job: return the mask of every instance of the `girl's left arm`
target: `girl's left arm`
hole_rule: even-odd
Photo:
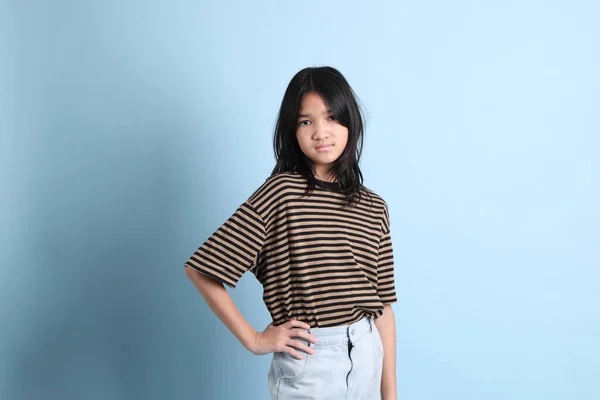
[[[382,340],[384,353],[381,388],[381,396],[382,400],[397,400],[396,371],[396,335],[395,320],[393,310],[390,304],[385,304],[383,315],[374,320]]]

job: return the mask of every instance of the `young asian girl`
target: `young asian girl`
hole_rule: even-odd
[[[275,166],[272,173],[194,253],[185,263],[185,271],[214,312],[246,348],[256,355],[273,353],[268,378],[270,394],[273,399],[396,399],[395,362],[395,324],[391,303],[396,301],[390,222],[387,204],[381,197],[363,185],[363,176],[359,167],[363,138],[363,119],[355,94],[342,74],[331,66],[301,69],[290,81],[280,107],[274,135]],[[223,285],[234,288],[245,271],[251,271],[263,287],[263,300],[273,321],[261,332],[255,331],[241,315]]]

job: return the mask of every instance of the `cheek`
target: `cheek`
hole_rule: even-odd
[[[303,135],[302,132],[297,132],[296,135],[296,139],[300,147],[304,152],[306,148],[310,146],[310,139],[307,139],[306,135]]]

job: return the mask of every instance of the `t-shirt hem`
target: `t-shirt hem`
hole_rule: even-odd
[[[233,284],[230,282],[218,276],[200,268],[195,266],[191,263],[187,263],[183,266],[188,267],[189,267],[202,274],[219,282],[224,284],[233,289],[235,289],[235,288],[237,284]]]

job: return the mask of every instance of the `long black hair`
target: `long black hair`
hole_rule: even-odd
[[[346,147],[343,152],[333,164],[330,172],[338,180],[345,198],[345,205],[360,201],[363,184],[363,176],[359,167],[359,163],[362,150],[364,131],[364,118],[358,103],[358,98],[342,74],[335,68],[324,66],[322,67],[310,67],[300,70],[291,80],[285,92],[277,118],[274,134],[273,143],[276,161],[272,174],[287,172],[295,172],[304,176],[308,183],[306,195],[315,189],[316,181],[313,173],[314,163],[302,151],[296,138],[297,122],[298,113],[305,95],[312,92],[320,95],[340,124],[348,128],[348,139]]]

